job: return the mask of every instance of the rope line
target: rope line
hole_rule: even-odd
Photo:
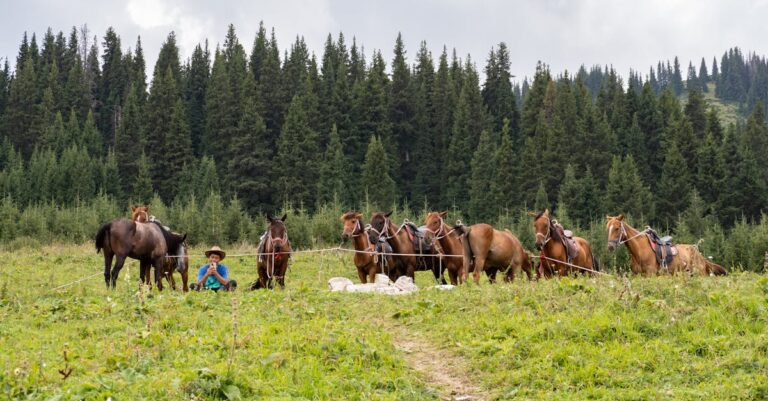
[[[543,256],[533,255],[529,257],[535,258],[544,259],[561,264],[566,265],[590,272],[604,275],[613,277],[612,276],[612,275],[608,273],[593,270],[588,268],[565,262],[555,259]]]

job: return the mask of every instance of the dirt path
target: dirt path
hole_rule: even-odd
[[[443,400],[468,401],[484,401],[489,399],[488,394],[483,390],[473,383],[469,374],[469,370],[463,360],[448,351],[438,348],[421,338],[418,334],[395,322],[389,321],[382,321],[382,323],[392,335],[394,346],[404,354],[404,358],[411,367],[418,372],[425,379],[428,386],[436,390]]]

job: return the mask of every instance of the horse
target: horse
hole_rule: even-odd
[[[376,274],[386,270],[384,266],[393,266],[391,256],[385,255],[375,255],[375,248],[370,242],[362,225],[362,214],[352,211],[343,214],[340,218],[343,224],[342,236],[342,240],[346,241],[352,238],[355,251],[356,251],[353,260],[358,272],[361,283],[374,282]]]
[[[171,251],[175,254],[180,254],[179,249],[186,239],[186,235],[181,235],[165,230],[157,223],[142,223],[127,219],[121,218],[102,225],[97,232],[95,242],[97,253],[103,250],[104,258],[104,276],[107,287],[115,288],[118,275],[127,257],[139,260],[140,264],[140,278],[142,282],[149,281],[149,270],[153,265],[155,268],[155,281],[158,289],[163,290],[161,281],[164,257]],[[115,261],[114,267],[109,271],[114,257]]]
[[[163,268],[163,275],[173,290],[177,289],[173,275],[174,271],[178,271],[182,277],[183,291],[188,292],[189,291],[188,282],[188,271],[189,267],[188,246],[185,240],[179,248],[180,253],[178,254],[169,256],[164,259]],[[148,279],[148,275],[144,277]]]
[[[149,205],[142,206],[136,205],[138,206],[131,206],[132,220],[138,222],[145,223],[149,222]]]
[[[415,271],[422,271],[431,270],[436,280],[439,282],[445,283],[440,275],[439,266],[434,257],[430,256],[416,256],[422,253],[417,251],[411,236],[418,235],[412,231],[407,222],[398,228],[391,222],[390,217],[392,213],[391,211],[387,213],[379,212],[373,214],[371,218],[370,227],[368,231],[369,241],[373,244],[378,244],[384,241],[390,245],[393,253],[398,254],[393,256],[396,277],[405,275],[415,280]],[[425,255],[429,253],[423,253]]]
[[[285,214],[279,219],[273,217],[268,214],[266,216],[269,222],[268,228],[263,236],[258,249],[259,253],[257,266],[258,274],[258,280],[250,285],[251,290],[263,288],[273,289],[273,279],[275,279],[281,288],[285,288],[285,276],[289,266],[289,261],[292,250],[284,222],[288,216]]]
[[[616,216],[606,216],[607,221],[606,225],[609,251],[614,251],[620,243],[626,245],[631,257],[631,268],[634,274],[642,274],[646,276],[654,276],[665,270],[658,261],[650,239],[647,234],[649,229],[638,231],[624,221],[624,214]],[[699,251],[696,245],[682,244],[675,244],[678,254],[673,256],[666,269],[670,274],[682,272],[696,273],[702,275],[726,275],[727,271],[721,266],[708,260]]]
[[[546,278],[551,277],[556,269],[560,276],[564,276],[575,270],[585,274],[591,270],[599,271],[599,263],[592,253],[591,246],[587,240],[581,237],[572,237],[572,242],[565,234],[560,225],[552,221],[548,208],[540,212],[528,212],[533,218],[533,223],[535,231],[535,246],[541,253],[541,272]],[[572,247],[572,255],[568,255],[568,246]],[[578,266],[585,269],[579,269],[568,264]]]
[[[479,283],[481,272],[485,271],[491,283],[495,283],[497,271],[505,271],[505,282],[510,282],[514,280],[515,275],[523,271],[527,274],[529,281],[532,280],[531,270],[532,266],[530,258],[517,237],[507,230],[501,231],[494,229],[491,225],[482,223],[469,226],[469,227],[459,224],[453,227],[461,237],[463,252],[462,280],[466,281],[470,268],[474,263],[473,277],[475,284]]]
[[[441,257],[440,261],[448,272],[451,284],[454,285],[462,284],[466,278],[462,275],[463,261],[463,248],[460,236],[456,229],[452,229],[445,223],[444,219],[447,214],[445,211],[441,212],[434,211],[427,214],[425,221],[425,228],[429,235],[429,239],[437,243],[437,250]]]

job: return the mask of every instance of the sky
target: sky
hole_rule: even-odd
[[[481,73],[491,49],[504,41],[510,50],[512,74],[520,79],[533,76],[538,60],[548,64],[555,75],[567,70],[574,72],[582,65],[611,65],[625,78],[631,67],[644,75],[660,60],[671,60],[678,55],[685,76],[689,60],[698,69],[702,57],[706,58],[708,70],[714,57],[720,58],[728,48],[738,46],[744,51],[768,56],[768,0],[643,0],[362,0],[219,0],[214,2],[202,0],[74,0],[66,2],[0,0],[0,59],[9,58],[12,69],[24,31],[37,34],[38,42],[48,28],[68,34],[72,28],[86,25],[100,44],[108,27],[112,26],[121,38],[124,51],[134,46],[140,35],[150,76],[161,45],[171,30],[175,32],[183,60],[189,57],[195,45],[208,39],[212,48],[222,43],[229,24],[234,24],[239,39],[249,53],[261,20],[269,30],[274,28],[280,50],[286,50],[297,36],[303,36],[309,48],[321,60],[324,43],[329,33],[335,38],[342,31],[349,47],[353,38],[364,48],[368,61],[373,50],[381,50],[387,64],[391,63],[395,39],[400,32],[406,45],[408,62],[413,63],[421,42],[425,40],[436,61],[445,46],[465,60],[469,53]]]

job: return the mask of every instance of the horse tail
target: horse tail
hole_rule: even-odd
[[[467,274],[469,274],[473,256],[470,243],[469,235],[471,231],[471,227],[467,227],[461,224],[454,226],[454,230],[461,236],[465,239],[461,241],[463,249],[463,268]]]
[[[598,258],[593,254],[592,256],[593,270],[597,271],[601,271],[600,263]]]
[[[111,223],[106,223],[101,226],[96,235],[95,240],[95,246],[98,254],[105,246],[105,242],[108,238],[110,233],[111,224]]]
[[[705,257],[705,262],[706,270],[708,274],[721,275],[727,275],[727,272],[724,267],[708,260]]]

